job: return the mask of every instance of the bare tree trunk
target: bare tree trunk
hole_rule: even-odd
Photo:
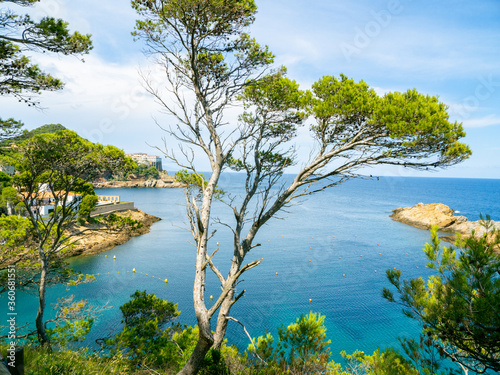
[[[202,333],[202,329],[200,327],[200,333],[198,341],[196,346],[193,352],[185,366],[181,370],[177,375],[193,375],[197,374],[202,367],[204,359],[206,355],[212,346],[213,342],[213,339],[207,339],[206,334]]]
[[[36,318],[36,326],[39,343],[43,346],[46,346],[50,348],[50,343],[48,337],[46,333],[43,319],[44,315],[45,305],[46,279],[48,271],[48,261],[45,257],[41,257],[41,271],[39,287],[39,303],[38,310]]]
[[[202,367],[205,356],[213,345],[213,336],[211,331],[210,318],[204,302],[205,282],[205,270],[201,268],[206,258],[205,256],[206,252],[204,246],[199,246],[196,266],[197,270],[194,283],[193,295],[195,312],[196,313],[199,330],[198,342],[188,361],[178,375],[192,375],[197,374]]]
[[[8,215],[12,215],[14,214],[13,205],[11,202],[7,202],[7,206],[6,204],[7,209],[7,213]]]
[[[214,340],[210,322],[212,315],[208,310],[205,303],[205,289],[207,252],[208,234],[211,206],[213,195],[220,173],[220,169],[213,166],[213,173],[207,185],[204,189],[201,210],[197,216],[198,233],[196,233],[192,227],[194,237],[197,238],[197,247],[196,270],[193,291],[193,297],[194,307],[199,329],[199,335],[198,342],[188,361],[178,375],[192,375],[197,374],[202,367],[205,356],[213,345]]]
[[[234,290],[232,290],[227,296],[219,309],[219,313],[216,328],[214,335],[214,342],[213,347],[219,351],[224,340],[225,335],[228,323],[228,318],[233,302]]]

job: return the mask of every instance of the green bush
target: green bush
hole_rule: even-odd
[[[331,367],[329,360],[330,355],[329,340],[326,340],[326,328],[324,324],[325,317],[316,313],[311,312],[307,315],[303,315],[287,327],[281,326],[278,331],[278,339],[276,343],[274,337],[269,333],[265,336],[259,337],[255,345],[250,345],[247,350],[254,359],[251,362],[254,368],[263,374],[272,373],[323,373]]]
[[[174,335],[182,330],[178,325],[172,323],[180,313],[177,309],[177,305],[158,298],[153,294],[148,294],[144,291],[137,291],[131,295],[132,299],[120,307],[123,317],[124,328],[114,337],[104,341],[106,350],[107,348],[113,356],[119,355],[134,366],[145,365],[157,368],[162,367],[177,368],[182,352],[182,347],[173,340]]]
[[[82,200],[78,213],[78,219],[82,219],[86,220],[90,219],[90,215],[96,206],[98,202],[98,198],[97,195],[85,195]]]
[[[133,230],[138,229],[143,227],[142,223],[136,220],[126,217],[119,216],[114,213],[105,216],[101,216],[94,218],[95,222],[107,225],[109,227],[117,229],[127,227]]]
[[[130,175],[134,175],[139,178],[152,179],[159,179],[160,177],[159,171],[158,171],[156,167],[143,164],[139,164],[134,168],[129,169],[124,175],[125,179],[127,179]]]

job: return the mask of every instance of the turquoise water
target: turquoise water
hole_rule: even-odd
[[[391,220],[389,216],[394,208],[420,203],[442,202],[472,220],[477,220],[480,214],[490,214],[494,220],[500,220],[500,180],[383,177],[378,180],[355,180],[308,198],[301,204],[293,207],[263,228],[258,237],[262,246],[254,249],[247,257],[248,262],[263,257],[262,264],[244,274],[239,290],[246,289],[246,295],[233,307],[232,316],[244,323],[252,336],[263,335],[267,330],[275,334],[279,325],[292,323],[301,314],[312,311],[324,314],[334,360],[340,360],[340,350],[351,352],[357,349],[370,353],[378,347],[398,346],[397,336],[416,336],[420,329],[415,322],[403,316],[399,307],[381,298],[381,289],[389,286],[384,272],[395,267],[402,270],[404,277],[429,276],[425,256],[421,249],[429,237],[429,233]],[[180,323],[195,324],[192,302],[195,250],[189,243],[190,238],[185,217],[184,196],[182,189],[101,189],[98,194],[120,195],[122,201],[132,200],[139,209],[162,218],[160,222],[154,224],[150,233],[136,238],[105,253],[75,258],[71,262],[75,269],[96,275],[97,282],[67,290],[63,287],[49,288],[48,301],[53,304],[62,295],[75,294],[75,298],[86,298],[95,306],[107,304],[113,307],[102,314],[86,343],[110,334],[119,329],[121,316],[118,308],[136,289],[145,290],[167,300],[177,302],[181,311]],[[212,225],[217,231],[212,243],[220,242],[220,251],[213,260],[225,274],[232,255],[232,237],[228,229],[220,225]],[[33,321],[36,313],[35,297],[18,295],[18,307],[23,319]],[[244,349],[248,346],[248,339],[239,325],[230,322],[227,334],[228,341]],[[220,188],[237,193],[243,177],[231,173],[221,179]],[[232,223],[231,211],[219,203],[213,213],[223,221]],[[217,279],[209,272],[207,295],[218,295],[219,287]],[[2,308],[7,304],[3,295],[0,301]]]

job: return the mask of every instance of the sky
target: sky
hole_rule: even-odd
[[[256,0],[258,12],[249,32],[259,43],[268,45],[276,57],[276,66],[286,65],[289,77],[296,80],[304,90],[324,75],[344,74],[357,81],[363,80],[380,94],[414,88],[423,94],[436,95],[449,106],[450,120],[462,122],[468,135],[462,140],[471,147],[473,154],[470,159],[458,165],[432,173],[415,171],[397,167],[377,167],[367,172],[376,175],[484,178],[500,178],[500,0],[465,1],[363,0]],[[58,92],[45,92],[39,97],[43,110],[34,109],[5,96],[0,97],[0,111],[2,118],[12,117],[25,123],[27,130],[49,123],[59,123],[92,141],[118,146],[127,153],[142,152],[160,154],[154,146],[162,147],[165,134],[156,123],[166,126],[173,124],[173,119],[161,113],[160,108],[142,87],[139,73],[154,70],[154,64],[144,55],[142,42],[133,40],[132,33],[137,16],[127,0],[43,0],[32,9],[10,6],[20,12],[29,11],[34,17],[51,16],[66,20],[72,29],[92,36],[94,49],[82,58],[34,53],[31,58],[44,70],[63,80],[66,88]],[[306,153],[310,144],[303,129],[298,138],[299,152]],[[164,159],[166,170],[175,171],[178,167]],[[176,149],[176,144],[167,138],[167,145]]]

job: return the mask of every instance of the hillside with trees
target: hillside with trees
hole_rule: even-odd
[[[17,136],[11,138],[7,140],[0,141],[0,148],[7,148],[11,146],[11,144],[17,144],[33,137],[40,134],[47,134],[56,133],[57,131],[66,130],[66,128],[60,124],[46,124],[29,131],[25,131],[21,134]]]

